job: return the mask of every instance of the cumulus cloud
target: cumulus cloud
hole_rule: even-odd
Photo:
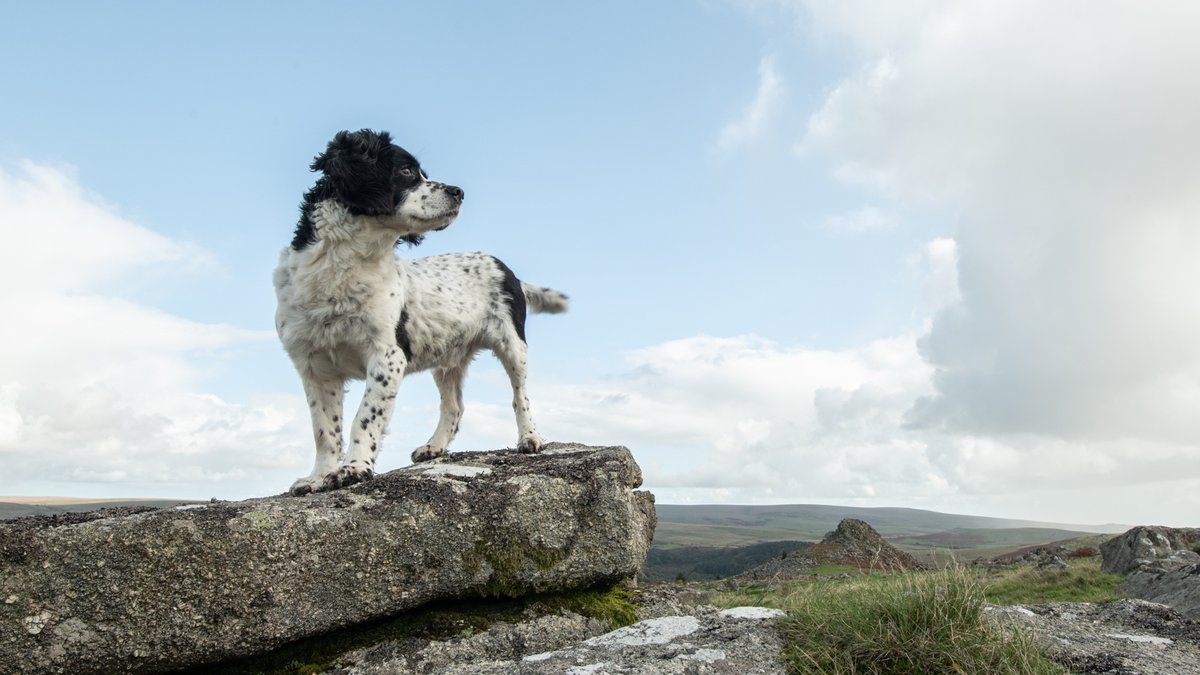
[[[935,393],[913,408],[914,424],[978,434],[1035,434],[1074,440],[1123,439],[1200,444],[1200,310],[1194,291],[1200,284],[1193,261],[1200,255],[1200,201],[1194,188],[1200,178],[1194,122],[1200,112],[1200,86],[1178,69],[1200,58],[1192,28],[1200,24],[1200,8],[1181,3],[1149,13],[1127,4],[1009,2],[910,5],[883,25],[848,18],[888,14],[888,2],[853,11],[844,3],[806,3],[813,31],[848,39],[864,58],[858,71],[836,86],[810,119],[802,150],[831,160],[838,175],[898,199],[946,206],[958,211],[957,252],[959,299],[937,314],[920,349],[935,372]]]
[[[1199,503],[1200,479],[1179,470],[1193,458],[1195,450],[1178,444],[1108,440],[1087,444],[1035,434],[979,434],[915,427],[907,420],[914,405],[934,392],[934,368],[922,357],[916,334],[875,341],[852,349],[825,350],[778,344],[750,335],[726,337],[695,336],[628,353],[623,370],[585,384],[533,382],[535,409],[540,427],[550,437],[603,445],[616,439],[632,448],[642,465],[646,483],[663,503],[740,503],[823,502],[871,506],[902,505],[948,511],[1080,523],[1147,521],[1181,524]],[[507,443],[512,433],[511,411],[471,401],[466,407],[473,420],[463,429],[473,436],[490,432],[492,443]]]
[[[241,404],[204,393],[203,378],[225,351],[236,345],[271,336],[226,325],[197,323],[122,297],[108,287],[165,268],[201,273],[212,262],[196,247],[162,236],[121,216],[116,208],[84,190],[69,169],[24,162],[13,170],[0,170],[0,218],[6,242],[0,249],[0,314],[8,317],[4,350],[0,351],[0,453],[5,469],[1,484],[6,493],[26,493],[30,481],[128,482],[141,484],[221,481],[304,460],[304,405],[298,396],[267,396]],[[247,448],[263,448],[262,454],[246,453]]]
[[[763,132],[776,108],[784,85],[772,57],[768,56],[761,60],[758,71],[758,85],[755,96],[743,110],[738,118],[729,123],[721,130],[717,144],[721,150],[730,151],[743,146],[757,139]]]
[[[1152,13],[1120,3],[794,2],[808,38],[845,50],[855,64],[812,113],[796,149],[800,161],[825,163],[831,173],[887,202],[954,214],[955,235],[927,242],[909,261],[917,317],[925,317],[924,331],[834,351],[771,343],[751,336],[687,338],[632,352],[624,372],[586,385],[540,385],[539,419],[557,435],[602,443],[616,437],[639,449],[647,481],[663,502],[835,501],[876,505],[897,504],[1069,522],[1148,521],[1182,524],[1200,505],[1200,477],[1194,464],[1200,438],[1200,316],[1194,260],[1200,257],[1199,137],[1192,130],[1200,112],[1200,87],[1184,68],[1200,59],[1200,45],[1192,37],[1200,9],[1176,4]],[[732,147],[748,138],[778,76],[765,61],[758,98],[722,135],[722,146]],[[865,232],[890,226],[886,213],[866,207],[827,220],[832,230]]]

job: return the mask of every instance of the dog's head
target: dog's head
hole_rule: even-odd
[[[336,199],[353,215],[380,216],[379,222],[388,228],[396,230],[397,238],[414,244],[419,243],[424,233],[446,228],[458,214],[464,197],[463,191],[458,187],[428,180],[416,159],[402,148],[392,143],[389,133],[364,129],[356,132],[340,131],[329,143],[325,151],[314,159],[310,169],[323,173],[326,197]]]

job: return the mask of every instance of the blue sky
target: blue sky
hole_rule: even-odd
[[[714,0],[670,3],[50,3],[9,5],[1,30],[0,225],[4,232],[6,351],[0,366],[0,493],[238,498],[278,492],[308,470],[311,450],[298,380],[273,336],[270,273],[295,224],[299,199],[314,179],[306,165],[338,129],[387,128],[434,177],[466,189],[465,211],[454,225],[401,256],[481,249],[502,258],[524,279],[570,293],[570,314],[530,320],[534,415],[547,438],[631,446],[661,502],[820,502],[921,508],[1079,522],[1191,522],[1200,512],[1200,340],[1194,155],[1200,87],[1186,77],[1197,14],[1177,6],[1150,17],[1118,3],[910,3]],[[485,354],[472,367],[459,450],[510,446],[514,432],[502,370]],[[405,381],[381,462],[400,467],[434,427],[437,397],[426,374]]]

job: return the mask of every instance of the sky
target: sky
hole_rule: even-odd
[[[312,468],[312,438],[299,380],[274,336],[271,272],[297,221],[299,200],[315,179],[307,165],[339,129],[388,129],[433,178],[466,190],[462,216],[400,257],[481,250],[502,258],[522,279],[569,293],[570,313],[529,318],[530,396],[540,432],[549,440],[630,447],[659,503],[808,503],[907,507],[1053,522],[1200,525],[1200,79],[1200,6],[1189,2],[772,0],[616,1],[600,3],[216,2],[3,3],[0,38],[0,308],[0,494],[238,499],[279,493]],[[479,355],[466,381],[466,413],[452,451],[511,447],[517,439],[505,375],[493,356]],[[378,465],[382,471],[403,466],[436,426],[437,394],[427,373],[405,379]]]

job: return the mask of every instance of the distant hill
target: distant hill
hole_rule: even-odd
[[[772,541],[740,547],[683,547],[671,549],[651,548],[639,578],[646,581],[673,581],[681,576],[691,581],[719,579],[737,575],[748,569],[761,565],[771,559],[811,546],[813,542],[793,541]]]
[[[850,507],[819,505],[680,505],[660,504],[656,506],[658,517],[654,546],[667,549],[682,546],[737,546],[776,540],[799,540],[818,541],[835,528],[843,518],[853,518],[865,521],[886,538],[918,537],[960,530],[967,534],[975,531],[1013,529],[1044,529],[1064,531],[1068,533],[1119,533],[1130,527],[1116,524],[1096,525],[1061,524],[942,513],[918,509]],[[924,545],[917,540],[912,545]]]
[[[144,499],[122,499],[85,501],[81,499],[58,497],[0,497],[0,520],[4,520],[39,515],[47,516],[63,513],[89,511],[105,508],[124,507],[163,507],[200,502],[192,500]]]
[[[690,579],[709,579],[736,574],[783,554],[798,551],[823,539],[845,518],[859,519],[869,524],[892,545],[912,555],[925,564],[939,565],[951,559],[964,560],[996,557],[1019,549],[1094,537],[1097,533],[1114,534],[1130,529],[1125,525],[1072,525],[942,513],[918,509],[849,507],[818,505],[657,505],[658,523],[646,569],[647,580],[673,579],[679,573]],[[739,570],[729,571],[739,564],[757,559]]]
[[[973,549],[982,546],[1007,547],[1018,547],[1027,545],[1029,541],[1044,542],[1052,542],[1075,539],[1088,534],[1081,531],[1052,528],[1012,528],[994,529],[972,528],[957,528],[952,530],[933,534],[909,537],[897,537],[892,540],[892,544],[920,547],[947,549]]]

